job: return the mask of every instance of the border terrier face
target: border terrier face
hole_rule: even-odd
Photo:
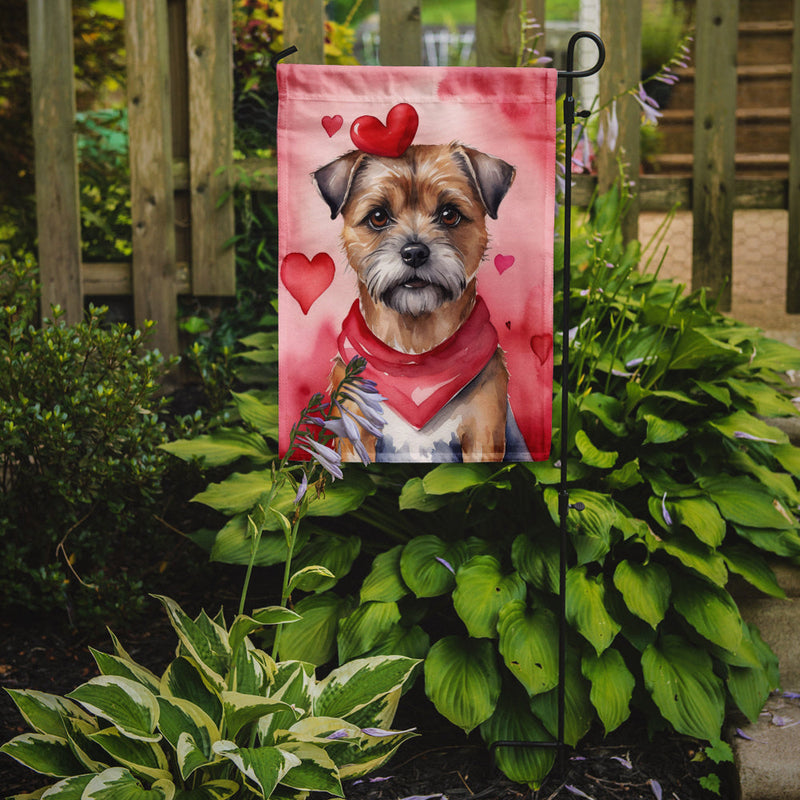
[[[488,240],[484,217],[496,218],[498,206],[513,181],[515,169],[502,160],[457,144],[412,146],[399,158],[376,157],[353,150],[313,173],[317,187],[330,208],[333,219],[341,212],[344,222],[342,238],[347,258],[372,300],[401,314],[418,318],[461,296],[481,264]]]

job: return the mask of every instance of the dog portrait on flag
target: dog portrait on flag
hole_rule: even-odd
[[[552,392],[552,290],[555,159],[555,71],[540,69],[333,67],[278,65],[279,317],[280,446],[286,450],[293,421],[319,385],[337,386],[353,357],[366,359],[365,378],[374,381],[383,400],[385,423],[381,435],[363,439],[369,458],[379,462],[525,461],[549,458]],[[344,460],[358,460],[347,440],[336,443]]]

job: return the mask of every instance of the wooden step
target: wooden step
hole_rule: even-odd
[[[793,20],[793,0],[739,0],[739,18],[740,22],[744,22],[764,20]]]
[[[787,178],[789,165],[789,155],[781,153],[755,154],[740,153],[735,155],[735,167],[737,177],[753,176],[777,178]],[[656,156],[651,160],[656,171],[662,174],[689,177],[693,174],[693,156],[688,153],[673,153]]]
[[[792,46],[793,24],[791,20],[778,20],[776,21],[749,21],[740,23],[737,53],[737,63],[741,66],[748,66],[760,64],[791,63],[792,57]]]

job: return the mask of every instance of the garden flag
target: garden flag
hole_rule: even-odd
[[[553,369],[552,284],[554,221],[556,71],[546,69],[315,66],[278,65],[279,334],[280,450],[288,449],[291,428],[313,393],[338,382],[345,366],[355,355],[367,359],[364,377],[374,381],[382,397],[386,423],[381,437],[364,436],[367,451],[377,462],[537,461],[549,457]]]

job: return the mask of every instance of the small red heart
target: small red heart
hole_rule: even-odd
[[[499,254],[495,256],[494,263],[498,273],[502,275],[507,270],[515,263],[515,257],[512,255],[503,255]]]
[[[331,137],[342,127],[343,119],[339,114],[334,116],[324,116],[321,121],[322,125],[329,137]]]
[[[333,259],[326,253],[317,253],[310,261],[303,253],[290,253],[283,259],[280,272],[281,279],[285,287],[300,306],[305,315],[313,304],[332,283],[335,273],[335,267]]]
[[[552,334],[541,334],[532,336],[530,342],[530,346],[540,363],[544,364],[552,351]]]
[[[367,115],[357,118],[353,123],[350,130],[351,139],[358,149],[368,154],[395,158],[401,156],[412,142],[418,127],[418,114],[412,106],[406,103],[401,103],[392,107],[387,116],[386,125],[382,124],[376,117]]]

